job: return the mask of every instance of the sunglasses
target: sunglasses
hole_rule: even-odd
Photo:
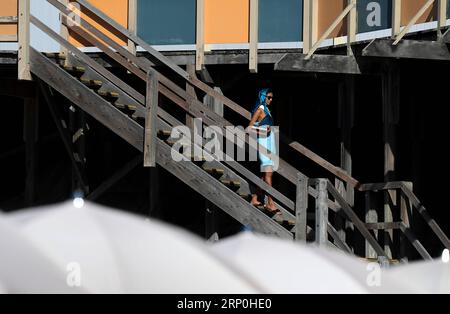
[[[273,98],[274,97],[270,96],[265,97],[270,100],[273,100]]]

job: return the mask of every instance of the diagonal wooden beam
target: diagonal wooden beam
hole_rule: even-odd
[[[307,60],[311,58],[311,57],[314,53],[320,46],[325,39],[328,38],[333,31],[339,24],[350,12],[356,5],[355,3],[351,2],[329,27],[320,38],[313,46],[305,58]]]
[[[79,164],[74,157],[71,136],[68,134],[67,125],[64,121],[61,113],[58,106],[54,100],[54,97],[50,93],[49,87],[44,84],[40,79],[38,83],[40,90],[46,101],[52,117],[62,140],[67,153],[69,157],[73,167],[75,171],[76,176],[82,185],[83,192],[86,194],[88,193],[87,180],[86,176]]]
[[[332,183],[328,181],[327,186],[329,192],[336,201],[341,205],[342,209],[348,217],[348,218],[355,226],[364,237],[370,244],[378,255],[379,256],[386,256],[386,254],[382,248],[374,237],[366,227],[365,225],[359,218],[353,210],[347,203],[343,197],[341,196]]]
[[[419,19],[434,2],[436,0],[428,0],[421,8],[418,12],[402,30],[396,37],[396,38],[393,44],[394,46],[398,44],[407,33],[414,24],[416,24]]]
[[[96,200],[106,192],[113,186],[127,175],[134,169],[142,162],[142,155],[138,155],[126,164],[106,180],[91,193],[86,197],[87,200],[94,201]]]

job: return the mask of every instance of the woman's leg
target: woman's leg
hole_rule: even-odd
[[[265,172],[264,180],[268,185],[272,187],[272,181],[273,173],[272,169],[268,169],[267,172]],[[273,211],[277,210],[276,206],[271,196],[268,195],[267,209],[271,210],[269,211]]]
[[[255,194],[252,195],[251,204],[255,206],[259,206],[264,205],[259,201],[259,197],[260,197],[262,193],[261,189],[257,186],[256,185],[256,189]],[[262,180],[264,180],[264,177],[261,177]]]

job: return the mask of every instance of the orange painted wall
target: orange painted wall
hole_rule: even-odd
[[[209,44],[226,43],[249,43],[249,0],[205,0],[205,43]]]
[[[89,2],[120,24],[127,28],[128,26],[128,0],[89,0]],[[109,36],[122,45],[126,45],[126,39],[122,36],[116,33],[110,28],[106,28],[97,22],[95,16],[87,15],[91,13],[82,10],[83,14],[83,18],[103,32],[106,32]],[[87,46],[93,46],[86,41],[81,38],[74,32],[70,32],[71,37],[70,41],[78,47]]]
[[[319,39],[329,27],[342,12],[346,8],[347,0],[318,0],[318,10],[317,35],[317,39]],[[340,23],[332,33],[330,37],[331,38],[342,36],[346,35],[346,24],[344,19],[344,22]]]
[[[0,16],[17,16],[17,0],[1,0],[0,9]],[[13,35],[17,34],[17,25],[9,25],[1,24],[0,27],[0,35]]]
[[[407,25],[410,20],[415,16],[420,9],[428,0],[409,0],[407,1],[402,1],[402,25]],[[436,20],[436,15],[437,6],[435,1],[435,4],[425,12],[425,14],[419,19],[418,23],[430,22]]]

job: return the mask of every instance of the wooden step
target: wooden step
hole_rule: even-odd
[[[107,91],[102,91],[100,90],[96,92],[101,96],[107,99],[113,100],[119,98],[119,94],[117,92]]]
[[[206,158],[203,156],[191,156],[191,161],[195,163],[204,163],[206,162]]]
[[[364,262],[369,263],[377,263],[379,262],[377,258],[366,258],[360,257],[359,259]],[[397,259],[388,259],[389,265],[400,265],[401,263],[401,261]]]
[[[291,220],[287,220],[283,219],[282,223],[281,223],[283,227],[288,228],[286,229],[290,229],[294,227],[295,227],[295,221]]]
[[[137,106],[136,105],[132,105],[126,104],[115,102],[114,105],[116,108],[124,110],[135,111],[137,110]]]
[[[239,193],[238,193],[240,197],[241,197],[246,200],[250,202],[252,198],[252,195],[247,193],[241,193],[243,192]]]
[[[177,140],[168,138],[170,139],[165,140],[166,143],[170,146],[176,151],[181,154],[185,156],[190,151],[190,147],[189,143],[185,142],[181,142]],[[177,145],[177,149],[176,150],[173,146],[176,144]]]
[[[63,60],[66,60],[66,56],[64,54],[58,53],[44,53],[44,55],[48,58]]]
[[[278,216],[282,218],[282,214],[280,212],[274,213],[268,210],[267,210],[265,206],[261,205],[262,206],[257,206],[257,208],[265,214],[270,217],[273,217]],[[284,219],[280,219],[282,220],[278,223],[282,223],[280,222],[284,221]]]
[[[190,145],[189,143],[185,142],[181,142],[178,140],[169,139],[165,141],[166,143],[172,147],[173,146],[176,144],[183,147],[189,147]]]
[[[80,81],[85,85],[90,88],[97,89],[101,88],[103,84],[103,82],[98,80],[94,80],[81,78]]]
[[[165,139],[170,138],[172,132],[169,130],[158,130],[158,133],[157,134],[159,138]]]
[[[130,117],[131,118],[137,122],[140,123],[140,122],[144,122],[145,119],[143,119],[145,118],[139,115],[135,112],[134,111]]]
[[[63,67],[67,72],[75,74],[84,74],[86,70],[84,67],[76,66],[68,66],[64,65]]]
[[[224,175],[225,171],[224,169],[214,168],[203,168],[206,172],[213,176],[218,177],[220,177]]]
[[[233,190],[237,190],[241,187],[241,183],[240,181],[226,180],[220,180],[222,184],[226,185],[229,188]]]

